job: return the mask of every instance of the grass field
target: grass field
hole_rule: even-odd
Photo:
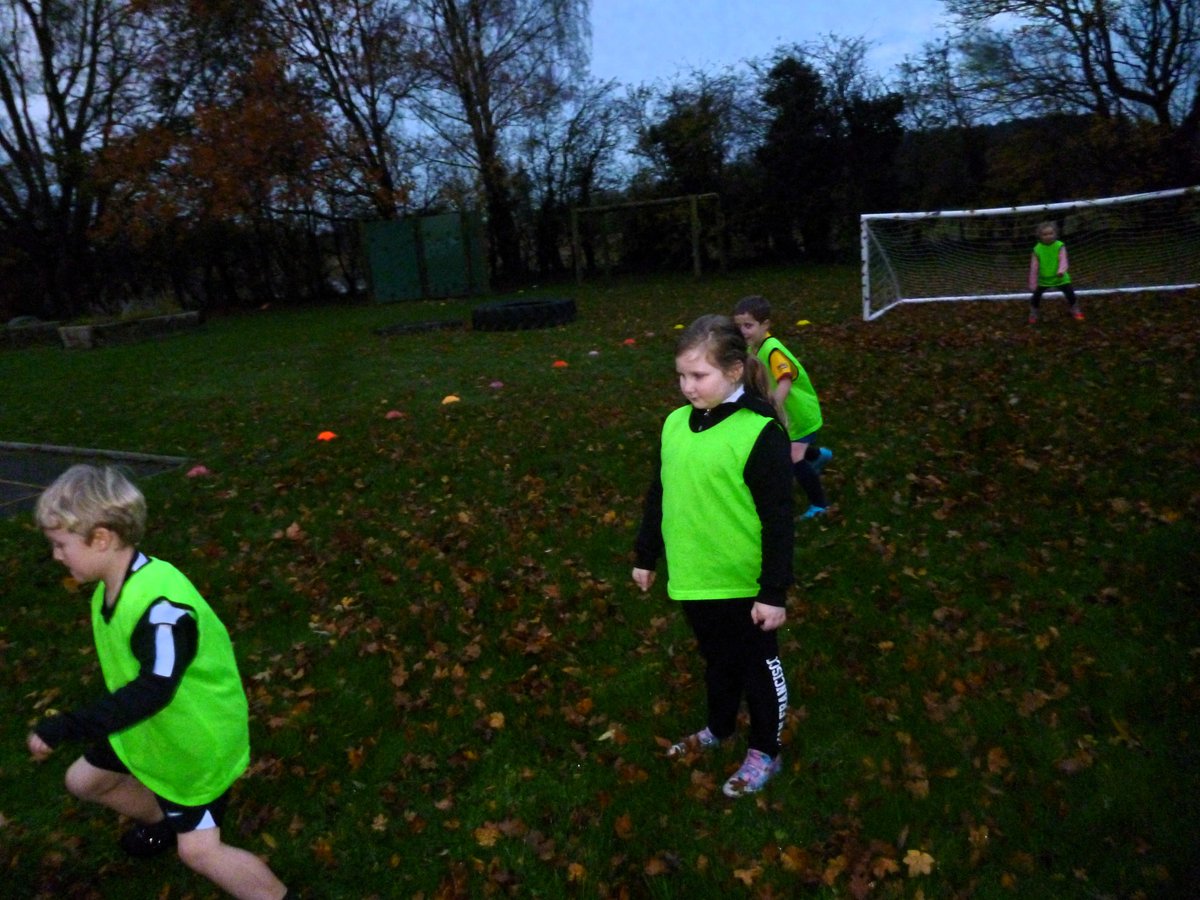
[[[1094,299],[1081,325],[1047,299],[1041,326],[1028,328],[1022,303],[903,307],[868,325],[859,320],[856,269],[765,270],[696,282],[683,277],[571,287],[580,317],[565,327],[526,332],[374,334],[381,325],[466,315],[470,302],[261,312],[213,319],[197,332],[154,343],[74,353],[42,347],[0,354],[0,438],[185,456],[212,474],[189,479],[186,468],[144,481],[152,518],[144,548],[187,571],[233,631],[251,705],[253,761],[225,825],[228,839],[265,856],[288,883],[318,898],[617,897],[891,897],[1150,898],[1195,896],[1200,815],[1200,553],[1200,321],[1195,294]],[[672,377],[675,326],[759,292],[779,308],[777,333],[802,358],[824,401],[831,515],[798,525],[795,592],[781,642],[792,695],[784,774],[759,797],[729,802],[718,786],[741,759],[744,743],[689,764],[667,762],[662,745],[703,724],[702,673],[684,622],[659,587],[647,598],[632,588],[630,547],[662,417],[680,402]],[[69,708],[95,693],[99,682],[82,593],[69,593],[40,533],[25,519],[0,522],[0,721],[0,895],[22,898],[209,898],[216,892],[172,858],[137,864],[119,855],[115,817],[66,798],[61,778],[75,747],[35,766],[24,752],[25,731],[48,708]]]

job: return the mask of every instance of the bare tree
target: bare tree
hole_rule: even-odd
[[[964,55],[957,74],[969,91],[1016,116],[1046,113],[1049,108],[1064,112],[1086,112],[1099,117],[1149,120],[1194,142],[1200,123],[1200,4],[1190,0],[946,0],[947,9],[957,18],[960,31],[956,43]],[[997,27],[997,23],[1016,22],[1010,27]]]
[[[196,108],[225,102],[231,73],[248,70],[250,59],[264,50],[263,36],[264,0],[207,0],[201,4],[193,0],[140,0],[139,7],[144,14],[140,23],[144,39],[156,49],[139,74],[151,109],[150,117],[154,123],[177,129],[187,129]]]
[[[874,100],[887,93],[882,78],[871,70],[867,62],[867,55],[871,47],[871,43],[861,36],[846,36],[830,33],[797,49],[818,72],[824,85],[827,105],[834,116],[843,116],[849,107],[865,99]]]
[[[648,163],[650,176],[661,184],[666,194],[722,191],[725,170],[730,163],[748,153],[759,138],[762,121],[751,78],[744,72],[727,69],[717,74],[694,71],[682,79],[661,88],[640,88],[632,92],[627,105],[636,135],[635,153]]]
[[[113,0],[3,0],[0,4],[0,225],[4,230],[14,266],[4,276],[10,286],[34,278],[25,294],[39,298],[43,315],[69,316],[86,306],[89,258],[87,235],[102,202],[89,177],[91,161],[132,120],[138,102],[132,88],[146,45],[140,30],[138,4]]]
[[[959,83],[957,69],[958,51],[948,38],[942,38],[923,46],[919,53],[906,57],[898,67],[897,89],[906,97],[904,120],[908,130],[916,132],[950,128],[970,128],[987,121],[988,110],[981,101],[967,93],[964,86]]]
[[[520,145],[528,190],[522,208],[531,220],[538,271],[549,274],[562,271],[565,267],[561,254],[570,206],[588,206],[597,192],[617,186],[617,154],[626,136],[620,105],[615,97],[616,83],[589,81],[569,97],[564,104],[527,128]]]
[[[410,189],[409,175],[401,170],[404,105],[425,76],[415,65],[412,43],[414,34],[401,0],[270,0],[271,25],[319,104],[326,111],[329,160],[326,175],[330,189],[347,197],[353,206],[365,207],[380,218],[395,218],[406,205]]]
[[[499,279],[518,277],[522,271],[522,257],[515,215],[509,156],[515,128],[543,116],[543,111],[557,104],[571,76],[581,74],[586,56],[585,44],[590,0],[409,0],[410,20],[418,30],[418,64],[431,78],[418,97],[418,114],[425,125],[439,137],[449,154],[448,163],[467,166],[476,173],[487,209],[493,268]]]

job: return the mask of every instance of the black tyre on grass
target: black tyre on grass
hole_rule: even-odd
[[[525,330],[551,327],[566,324],[575,320],[577,313],[575,302],[570,298],[556,298],[509,301],[486,304],[476,307],[472,313],[472,329],[482,331]]]

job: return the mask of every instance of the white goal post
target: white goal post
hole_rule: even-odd
[[[1044,221],[1054,222],[1068,250],[1072,283],[1078,295],[1182,290],[1200,287],[1200,186],[1098,199],[975,210],[866,214],[860,216],[863,318],[869,322],[899,304],[1028,298],[1027,274],[1037,226]]]

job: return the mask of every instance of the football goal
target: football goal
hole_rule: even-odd
[[[1200,186],[1107,198],[990,209],[874,214],[860,216],[863,320],[871,321],[896,306],[915,303],[1028,298],[1027,273],[1037,225],[1047,220],[1055,223],[1068,250],[1073,285],[1079,295],[1181,290],[1200,287]]]

